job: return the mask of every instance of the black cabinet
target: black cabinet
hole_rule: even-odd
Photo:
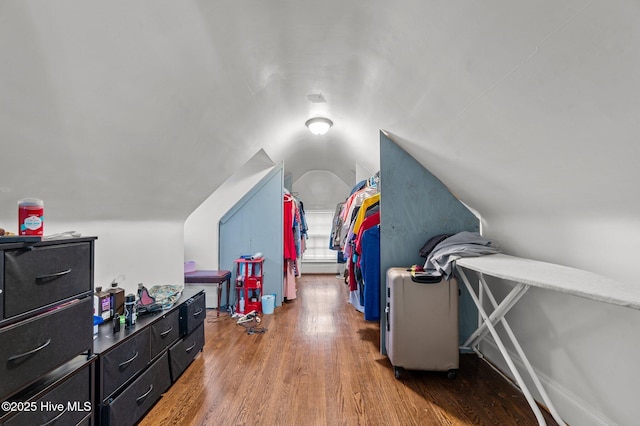
[[[175,310],[170,313],[160,320],[152,324],[150,333],[151,341],[151,357],[154,358],[159,354],[165,350],[172,344],[177,341],[180,336],[179,323],[179,310]]]
[[[100,326],[98,336],[94,343],[94,351],[98,358],[96,372],[97,416],[101,425],[132,425],[139,421],[191,362],[204,347],[204,320],[206,313],[204,306],[204,293],[203,289],[185,288],[180,298],[173,307],[160,313],[148,315],[138,318],[134,327],[114,332],[110,323]]]
[[[44,374],[56,368],[81,353],[90,351],[93,343],[92,328],[93,304],[91,298],[86,298],[80,301],[4,328],[0,329],[0,358],[3,362],[0,366],[0,395],[9,395],[31,383]]]
[[[203,323],[206,315],[205,306],[205,296],[203,292],[193,297],[181,304],[179,309],[180,313],[180,331],[182,335],[186,335],[190,333],[199,325]]]
[[[8,402],[0,410],[0,423],[12,426],[40,424],[107,425],[125,425],[137,423],[188,366],[204,346],[205,295],[202,289],[186,288],[173,307],[160,313],[139,318],[134,327],[114,333],[110,322],[100,326],[97,338],[93,339],[94,237],[88,237],[32,243],[0,243],[0,402]]]
[[[10,425],[54,423],[59,424],[91,424],[93,420],[94,389],[93,322],[93,269],[94,237],[87,237],[31,243],[0,243],[0,401],[6,402],[0,412],[0,423]]]
[[[27,426],[48,424],[53,425],[66,425],[91,424],[93,417],[93,394],[94,374],[93,357],[90,361],[83,357],[78,357],[53,373],[42,377],[38,385],[32,387],[30,397],[16,403],[16,408],[20,408],[17,404],[23,404],[16,414],[2,424],[8,426]]]
[[[168,356],[166,352],[147,369],[116,397],[107,401],[106,406],[108,409],[108,424],[122,426],[133,425],[150,409],[161,396],[171,385],[171,381],[169,373]]]
[[[45,309],[57,306],[68,301],[93,295],[93,266],[94,238],[50,241],[33,244],[0,244],[0,249],[2,257],[0,275],[0,326],[32,316]]]
[[[35,247],[29,249],[5,250],[4,255],[4,262],[5,266],[4,283],[5,298],[4,319],[9,319],[45,306],[53,305],[61,301],[83,296],[92,293],[92,276],[91,261],[92,247],[89,242],[81,243]]]
[[[132,377],[145,368],[151,359],[150,355],[149,332],[149,328],[144,328],[138,333],[132,335],[131,338],[127,339],[121,344],[101,356],[100,360],[102,379],[102,393],[105,395],[110,395]]]
[[[197,354],[199,352],[203,349],[204,343],[204,324],[200,324],[193,332],[183,338],[169,349],[170,356],[171,378],[174,383],[193,360]]]

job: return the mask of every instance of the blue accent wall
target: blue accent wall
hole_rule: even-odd
[[[280,306],[282,299],[283,275],[283,163],[277,166],[262,179],[219,220],[219,268],[231,270],[233,274],[232,279],[232,292],[229,303],[234,303],[237,298],[233,289],[235,277],[234,260],[245,254],[263,253],[265,259],[264,266],[263,294],[276,294],[276,306]],[[222,292],[222,303],[226,303],[226,293]]]
[[[384,132],[380,132],[380,180],[381,200],[380,204],[381,224],[381,314],[386,305],[385,285],[387,269],[393,267],[408,267],[415,264],[424,264],[425,259],[419,256],[419,250],[429,238],[439,234],[467,231],[479,232],[479,219],[462,204],[446,187],[442,182],[393,141]],[[477,310],[464,286],[459,286],[462,290],[460,305],[460,338],[461,344],[477,327]],[[385,337],[386,318],[381,315],[381,352],[386,355]]]

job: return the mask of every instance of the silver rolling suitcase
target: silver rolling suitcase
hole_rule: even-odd
[[[386,283],[386,345],[387,355],[394,368],[395,377],[399,379],[403,369],[411,370],[444,371],[450,379],[455,378],[459,365],[458,328],[458,301],[459,297],[457,281],[454,277],[448,281],[443,280],[437,283],[417,283],[412,280],[410,272],[405,268],[391,268],[387,270]]]

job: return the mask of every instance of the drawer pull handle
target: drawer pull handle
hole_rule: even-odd
[[[67,409],[64,409],[60,414],[43,424],[40,426],[46,426],[51,424],[55,422],[64,415],[67,411]]]
[[[163,337],[167,336],[173,329],[173,327],[172,325],[169,329],[161,333],[160,336]]]
[[[136,351],[135,355],[131,358],[130,359],[119,364],[119,368],[121,368],[128,365],[129,364],[134,360],[136,359],[139,353]]]
[[[137,398],[136,399],[137,404],[139,402],[143,399],[147,397],[152,391],[153,389],[153,385],[150,385],[149,388],[149,390],[142,395]]]
[[[194,342],[194,344],[185,350],[186,353],[190,353],[196,345],[196,342]]]
[[[45,343],[36,348],[22,354],[12,356],[8,358],[8,361],[11,362],[16,361],[24,357],[26,357],[32,355],[48,346],[51,342],[51,338],[49,338]]]
[[[55,273],[37,276],[36,275],[36,280],[44,280],[48,279],[55,278],[69,274],[72,270],[71,268],[64,271],[59,272]]]
[[[193,314],[194,318],[198,317],[203,311],[202,307],[201,309],[196,312]]]

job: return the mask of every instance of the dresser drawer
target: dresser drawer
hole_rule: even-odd
[[[180,337],[179,328],[179,314],[178,310],[174,310],[156,322],[151,327],[151,360],[159,354],[165,349],[172,345]]]
[[[170,387],[171,383],[169,372],[168,356],[166,352],[155,362],[139,377],[119,395],[115,399],[110,400],[104,411],[106,424],[117,426],[133,425],[150,409],[166,390]]]
[[[205,303],[205,295],[203,292],[194,296],[180,305],[180,331],[182,336],[189,334],[197,327],[204,322],[206,316]]]
[[[81,353],[92,350],[93,346],[92,316],[93,308],[92,298],[88,297],[81,300],[10,326],[0,329],[0,396],[0,400],[4,400],[7,396],[29,384],[42,375],[66,362]]]
[[[77,243],[54,245],[4,251],[4,275],[3,283],[4,311],[2,319],[6,319],[80,295],[92,293],[92,242],[86,242]]]
[[[146,367],[150,360],[150,337],[149,328],[145,328],[134,336],[105,354],[100,358],[102,383],[102,395],[106,398],[141,370]]]
[[[90,365],[86,365],[65,380],[49,390],[36,399],[29,401],[28,407],[36,408],[32,411],[22,411],[17,415],[3,423],[7,426],[28,426],[48,424],[52,425],[75,425],[80,423],[93,413],[92,396],[93,370]]]
[[[203,348],[204,344],[204,324],[200,324],[192,333],[186,336],[176,344],[170,348],[169,352],[171,371],[171,378],[174,383],[178,378],[186,369],[196,356]]]
[[[91,426],[96,424],[98,424],[93,422],[93,418],[92,416],[88,416],[88,417],[78,424],[75,426]]]

